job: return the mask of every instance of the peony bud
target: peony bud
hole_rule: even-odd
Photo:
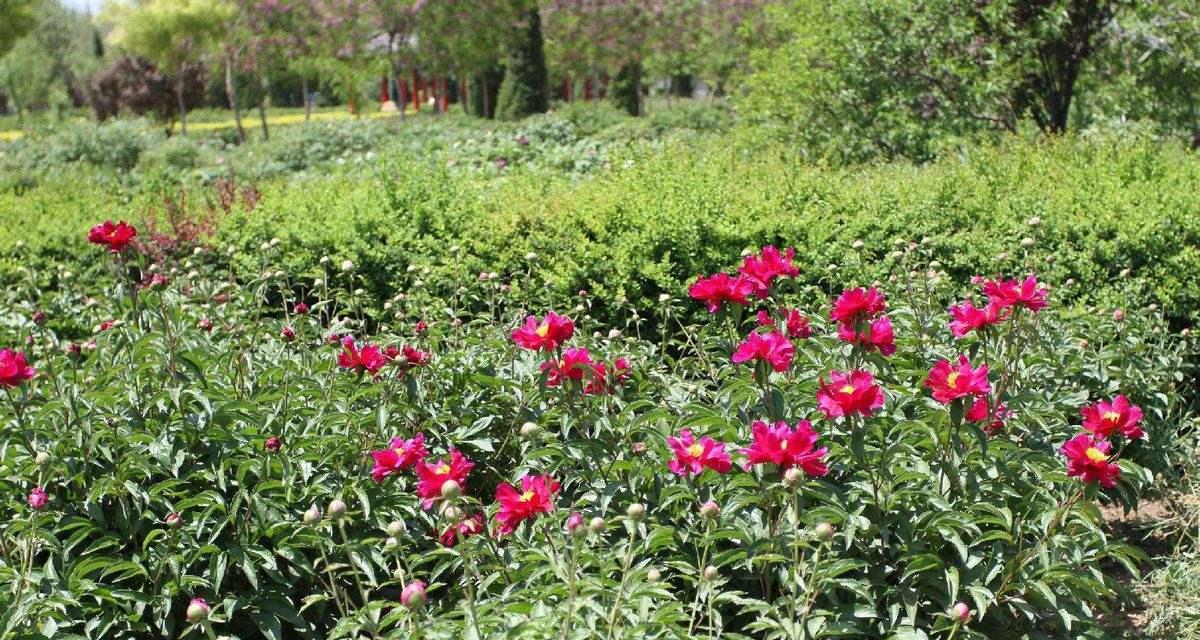
[[[52,455],[45,451],[40,451],[42,452],[38,452],[35,458],[35,462],[38,466],[43,467],[49,465],[52,460]]]
[[[387,537],[384,543],[384,550],[389,552],[393,551],[398,548],[399,544],[397,537]]]
[[[28,495],[28,503],[31,508],[35,510],[43,510],[47,505],[49,500],[49,496],[43,487],[34,487]]]
[[[1021,246],[1024,248],[1032,248],[1035,244],[1035,240],[1030,237],[1026,237],[1021,240]]]
[[[795,487],[803,480],[804,476],[803,472],[798,467],[789,467],[784,473],[783,478],[786,485],[790,487]]]
[[[290,326],[285,326],[281,331],[281,335],[284,340],[289,342],[294,341],[295,337],[295,330]]]
[[[631,450],[634,455],[640,456],[645,454],[647,450],[647,445],[643,442],[636,442],[631,446]]]
[[[392,574],[393,580],[400,582],[404,581],[406,576],[404,571],[402,567],[397,567]]]
[[[1122,322],[1125,318],[1125,313],[1123,309],[1118,308],[1113,311],[1112,317],[1115,322]]]
[[[834,532],[832,525],[827,522],[821,522],[814,527],[814,535],[819,540],[827,542],[833,538]]]
[[[661,580],[662,576],[660,571],[655,568],[650,568],[647,573],[647,579],[651,582],[656,582]]]
[[[851,244],[852,248],[856,250],[860,250],[865,247],[865,243],[861,240],[856,240]]]
[[[567,533],[573,537],[579,538],[587,534],[587,527],[584,522],[583,517],[579,512],[574,512],[568,517],[565,528]]]
[[[961,623],[965,623],[969,622],[972,616],[969,608],[967,604],[962,602],[957,602],[952,608],[950,614],[952,617]]]
[[[442,498],[449,499],[458,498],[462,492],[462,487],[456,480],[446,480],[442,485],[440,491]]]
[[[640,503],[632,503],[627,508],[626,513],[629,518],[636,521],[640,520],[645,516],[646,508],[644,504]]]
[[[424,582],[420,581],[414,581],[406,585],[403,590],[400,597],[401,604],[410,609],[419,609],[426,603],[426,586]]]
[[[605,520],[601,517],[597,516],[591,519],[587,527],[594,533],[600,532],[605,528],[606,524]]]
[[[192,599],[189,604],[186,611],[186,618],[189,623],[196,624],[206,621],[210,613],[210,608],[205,599],[196,597]]]
[[[329,257],[330,256],[324,255],[319,259],[319,263],[322,265],[328,265],[331,261]]]
[[[345,502],[339,499],[335,499],[329,503],[327,510],[328,515],[332,518],[339,519],[345,516],[347,510],[347,506]]]
[[[275,436],[271,436],[266,439],[264,444],[264,448],[269,452],[277,452],[281,447],[281,442],[279,438]]]
[[[39,326],[44,324],[46,320],[46,316],[45,312],[41,310],[36,310],[32,316],[32,320],[34,324]]]
[[[1027,222],[1028,226],[1035,227],[1040,226],[1042,221],[1040,217],[1035,216],[1030,218]]]
[[[306,524],[312,524],[318,521],[321,517],[321,513],[318,507],[314,503],[309,509],[304,512],[303,517],[303,522]]]
[[[540,432],[540,428],[535,422],[525,422],[520,429],[521,436],[527,438],[535,438]]]
[[[164,520],[166,526],[172,529],[176,529],[180,527],[182,523],[181,515],[177,512],[169,513]]]
[[[711,581],[716,579],[719,575],[719,571],[715,566],[709,565],[704,568],[703,572],[703,576],[705,580]]]
[[[699,508],[699,512],[701,516],[707,519],[714,520],[718,517],[720,511],[717,502],[710,500],[701,505]]]
[[[350,260],[347,259],[342,262],[341,267],[342,272],[351,272],[354,268],[354,263]]]
[[[404,534],[406,530],[405,524],[402,521],[396,520],[389,523],[386,530],[390,537],[398,537]]]
[[[621,337],[621,331],[614,328],[609,331],[608,336],[608,340],[613,340],[617,339]]]

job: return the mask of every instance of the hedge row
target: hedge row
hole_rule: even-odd
[[[275,236],[285,242],[288,272],[309,275],[320,256],[353,261],[371,293],[382,300],[421,281],[423,286],[453,286],[455,277],[483,271],[512,275],[536,268],[566,298],[582,288],[610,301],[626,297],[635,304],[650,304],[662,293],[679,295],[693,276],[735,266],[730,257],[768,243],[797,247],[802,285],[821,295],[841,286],[885,278],[895,259],[922,271],[932,264],[963,283],[973,274],[1015,274],[1032,270],[1059,286],[1059,295],[1086,304],[1127,305],[1157,302],[1172,320],[1189,323],[1200,316],[1200,162],[1188,152],[1142,142],[1068,140],[986,147],[924,167],[899,164],[836,170],[794,164],[774,150],[741,151],[721,139],[701,149],[673,148],[613,162],[610,170],[581,182],[531,172],[485,182],[413,163],[384,164],[371,172],[345,172],[298,184],[276,184],[267,189],[256,209],[230,217],[222,226],[222,242],[252,248]],[[408,266],[431,267],[433,273],[410,270]],[[456,244],[463,250],[451,257],[446,250]]]

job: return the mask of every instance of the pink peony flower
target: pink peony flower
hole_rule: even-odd
[[[447,462],[439,459],[432,462],[424,461],[417,462],[414,468],[418,478],[417,493],[423,500],[423,506],[427,509],[431,508],[436,501],[441,498],[443,484],[451,480],[457,482],[461,487],[465,488],[468,475],[474,467],[474,463],[470,461],[457,450],[452,448],[449,452],[449,458]]]
[[[753,283],[754,295],[760,298],[767,297],[771,284],[776,277],[794,277],[799,275],[799,270],[792,262],[795,252],[794,248],[788,248],[783,254],[775,246],[767,246],[762,248],[760,254],[745,257],[744,262],[739,271],[742,277]]]
[[[1120,475],[1119,465],[1109,461],[1111,446],[1107,440],[1096,439],[1090,434],[1080,434],[1065,443],[1061,451],[1068,461],[1068,476],[1081,478],[1084,483],[1097,483],[1106,488],[1113,488]]]
[[[986,435],[994,435],[1003,429],[1007,420],[1011,417],[1012,413],[1005,404],[1000,403],[993,410],[990,400],[986,397],[977,397],[972,405],[965,414],[966,419],[971,423],[988,422],[981,428]]]
[[[338,355],[338,364],[341,368],[361,373],[365,372],[375,376],[389,361],[378,346],[369,344],[357,349],[354,339],[349,336],[342,338],[343,351]]]
[[[786,315],[786,328],[788,336],[792,338],[806,339],[810,337],[812,332],[808,317],[803,314],[799,309],[790,309]]]
[[[964,337],[972,331],[998,324],[1007,319],[1010,314],[1002,307],[994,303],[990,303],[981,308],[976,308],[971,300],[967,300],[959,304],[950,306],[948,310],[952,318],[949,325],[953,335],[957,338]]]
[[[872,319],[886,309],[886,301],[884,295],[879,289],[872,287],[867,289],[857,288],[845,290],[835,301],[830,316],[832,321],[853,326],[861,321]]]
[[[500,523],[499,534],[505,535],[514,531],[519,524],[525,520],[534,518],[539,514],[552,512],[554,508],[554,497],[559,489],[559,483],[548,475],[526,475],[520,480],[521,490],[520,494],[511,484],[503,483],[496,488],[496,499],[500,504],[500,509],[494,518]]]
[[[700,475],[704,469],[711,469],[719,474],[727,473],[731,467],[731,461],[724,444],[706,436],[697,441],[690,430],[683,429],[678,437],[670,436],[666,440],[676,457],[668,462],[669,469],[678,476]]]
[[[743,342],[739,344],[732,357],[732,361],[738,364],[750,361],[765,361],[777,372],[786,371],[790,365],[795,351],[793,344],[779,331],[773,331],[768,333],[751,332]]]
[[[399,437],[392,438],[388,449],[371,452],[374,464],[371,474],[375,482],[381,482],[386,477],[414,467],[419,462],[428,454],[424,444],[424,433],[418,433],[414,438],[406,440]]]
[[[814,449],[818,436],[808,420],[801,420],[793,430],[785,422],[781,421],[772,426],[763,421],[755,421],[751,426],[753,442],[741,452],[747,456],[747,465],[774,464],[782,471],[792,467],[798,467],[808,476],[818,477],[828,474],[828,468],[823,459],[827,452],[828,448]]]
[[[838,336],[840,340],[857,346],[868,352],[878,351],[887,358],[894,354],[896,350],[894,334],[890,318],[883,316],[871,322],[868,330],[856,334],[854,325],[844,324],[838,324]]]
[[[0,387],[11,388],[17,387],[36,376],[37,372],[33,367],[28,365],[24,353],[14,351],[7,349],[0,349]]]
[[[831,371],[828,384],[823,378],[819,380],[817,397],[819,409],[829,418],[854,415],[869,416],[883,406],[885,400],[882,388],[876,384],[872,374],[862,370],[856,370],[851,372]]]
[[[536,316],[531,315],[526,318],[524,325],[513,331],[512,336],[513,341],[522,348],[535,351],[539,350],[552,351],[558,348],[573,336],[575,326],[571,319],[549,311],[543,320],[539,322]]]
[[[92,227],[87,236],[89,242],[98,245],[104,246],[112,253],[120,253],[130,244],[137,235],[137,229],[123,221],[115,223],[111,220],[107,220],[102,223]]]
[[[581,347],[572,347],[564,350],[560,361],[547,361],[542,363],[541,369],[547,376],[547,386],[554,387],[561,385],[565,381],[570,380],[582,382],[586,376],[594,376],[596,363],[592,359],[588,349]]]
[[[460,542],[473,536],[484,532],[486,528],[482,514],[476,514],[472,516],[464,519],[460,522],[450,526],[438,537],[439,543],[446,547],[454,547]]]
[[[749,304],[749,296],[754,294],[756,287],[755,281],[742,277],[735,278],[725,273],[718,273],[708,277],[698,277],[697,281],[689,287],[689,296],[705,303],[709,312],[714,313],[718,311],[724,303],[729,303],[744,305]]]
[[[934,399],[946,405],[957,399],[972,396],[983,397],[990,393],[991,386],[988,380],[988,366],[984,364],[973,370],[966,356],[961,355],[957,365],[952,365],[947,359],[938,361],[925,379],[924,385],[931,390]]]
[[[1018,307],[1023,307],[1036,312],[1047,306],[1048,290],[1046,286],[1038,282],[1035,276],[1029,275],[1023,282],[1016,279],[1008,280],[985,280],[982,287],[984,294],[988,296],[990,304],[996,304],[999,308]]]
[[[1132,440],[1144,437],[1144,432],[1140,426],[1144,414],[1138,406],[1131,404],[1124,395],[1116,395],[1111,402],[1103,401],[1081,408],[1081,414],[1084,418],[1083,427],[1098,438],[1107,439],[1117,432]]]

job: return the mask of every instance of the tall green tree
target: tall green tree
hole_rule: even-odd
[[[547,86],[548,82],[540,13],[534,5],[528,9],[515,32],[515,39],[510,49],[506,64],[505,76],[499,91],[496,114],[498,118],[511,120],[546,111],[548,107]]]
[[[185,77],[190,68],[200,65],[213,50],[215,42],[224,34],[226,24],[232,17],[232,5],[222,0],[137,0],[130,4],[113,5],[108,16],[114,26],[110,38],[119,48],[148,59],[175,78],[177,101],[182,134],[187,134],[187,105],[185,99]]]
[[[0,0],[0,57],[5,56],[22,36],[32,29],[35,23],[34,10],[39,0]]]

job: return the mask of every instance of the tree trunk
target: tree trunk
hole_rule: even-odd
[[[305,121],[308,122],[311,118],[311,103],[309,97],[309,90],[308,79],[306,75],[302,75],[301,81],[302,87]]]
[[[233,62],[231,56],[227,56],[225,62],[225,88],[230,108],[233,113],[238,136],[239,144],[244,144],[246,140],[245,133],[236,94],[236,89],[233,79]]]
[[[269,134],[266,110],[265,102],[267,93],[265,80],[260,71],[256,73],[259,89],[258,108],[263,136],[263,140],[269,140]]]
[[[401,120],[404,121],[406,118],[406,113],[408,105],[408,83],[398,68],[393,76],[395,76],[398,90],[398,102],[397,106],[399,110]]]
[[[181,134],[187,136],[187,113],[184,95],[184,73],[181,68],[179,77],[176,81],[176,91],[177,103],[181,128]]]

